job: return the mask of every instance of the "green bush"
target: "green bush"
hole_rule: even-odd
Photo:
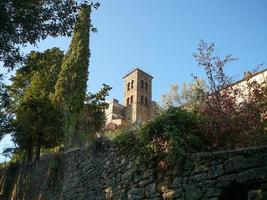
[[[175,161],[182,158],[186,153],[190,153],[199,151],[204,149],[205,146],[200,136],[200,131],[198,127],[199,119],[197,114],[175,107],[170,107],[170,108],[157,117],[153,120],[149,122],[141,128],[139,135],[141,142],[148,150],[154,154],[159,161],[163,161],[164,160],[168,163]]]
[[[199,126],[199,117],[196,113],[175,107],[171,107],[162,113],[154,119],[141,126],[130,125],[123,129],[118,130],[114,132],[108,132],[104,135],[115,143],[123,153],[131,151],[135,153],[137,163],[142,164],[151,163],[150,161],[154,160],[157,165],[162,168],[165,168],[173,164],[183,160],[186,153],[192,153],[205,150],[206,146],[201,137]]]
[[[137,151],[137,146],[138,146],[140,142],[138,137],[139,127],[138,127],[134,125],[130,125],[126,127],[118,130],[111,135],[113,135],[112,139],[115,144],[122,150],[124,151],[133,150]]]

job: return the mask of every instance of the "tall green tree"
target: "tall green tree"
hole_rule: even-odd
[[[9,89],[13,102],[14,102],[10,112],[14,113],[16,117],[13,123],[15,130],[13,134],[13,139],[20,150],[25,152],[27,160],[31,161],[35,152],[35,159],[39,160],[41,147],[50,148],[62,142],[63,138],[61,127],[62,118],[60,113],[52,103],[51,96],[54,92],[54,87],[58,78],[64,54],[58,48],[54,48],[44,51],[46,52],[32,52],[28,55],[24,66],[20,68],[12,79],[13,82]]]
[[[71,32],[72,32],[79,6],[75,0],[1,0],[0,3],[0,22],[1,26],[0,31],[0,61],[4,61],[4,66],[12,69],[24,59],[20,52],[20,46],[30,44],[35,45],[42,39],[44,39],[50,36],[54,37],[61,36],[70,36]]]
[[[52,104],[51,100],[45,97],[41,98],[35,96],[31,96],[27,95],[24,99],[16,113],[16,118],[15,123],[16,131],[13,137],[13,141],[22,149],[26,152],[27,161],[30,162],[33,157],[33,151],[35,154],[35,160],[39,160],[40,157],[41,147],[50,148],[60,144],[63,140],[63,135],[61,129],[61,118],[58,112]]]
[[[91,5],[83,5],[81,9],[80,14],[78,18],[75,26],[74,33],[69,49],[64,58],[60,73],[55,88],[54,102],[62,109],[64,117],[64,125],[65,143],[65,147],[70,147],[80,145],[84,142],[84,135],[77,131],[79,124],[79,120],[84,103],[86,94],[88,72],[89,58],[90,54],[89,49],[89,41],[91,22],[90,18],[91,10]]]

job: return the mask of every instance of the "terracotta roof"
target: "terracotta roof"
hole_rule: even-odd
[[[137,70],[150,77],[152,78],[154,77],[150,75],[139,68],[135,68],[135,69],[126,74],[123,78],[124,78],[128,76],[132,73],[136,71]]]

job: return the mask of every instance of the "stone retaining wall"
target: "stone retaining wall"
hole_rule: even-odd
[[[42,160],[36,163],[18,166],[14,165],[0,170],[0,199],[25,200],[91,200],[114,199],[112,200],[141,199],[159,200],[162,199],[184,199],[193,200],[202,199],[219,200],[267,199],[267,147],[262,147],[252,148],[235,151],[226,151],[211,153],[201,153],[190,155],[186,158],[183,164],[178,164],[165,171],[156,169],[152,162],[147,166],[141,166],[137,164],[132,153],[125,155],[121,154],[117,149],[107,143],[99,143],[98,147],[93,150],[77,150]]]

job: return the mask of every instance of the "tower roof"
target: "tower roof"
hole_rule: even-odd
[[[135,68],[135,69],[126,74],[123,78],[123,79],[130,75],[131,74],[136,71],[138,71],[148,76],[152,79],[154,77],[150,75],[139,68]]]

